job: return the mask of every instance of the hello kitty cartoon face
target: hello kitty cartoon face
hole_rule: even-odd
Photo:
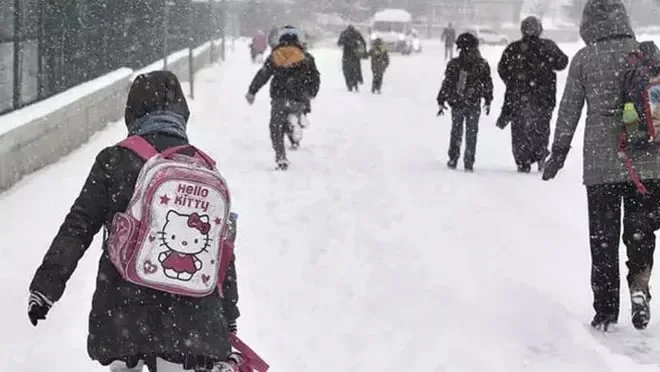
[[[195,255],[200,253],[208,248],[212,239],[208,236],[211,226],[209,220],[209,216],[195,213],[188,215],[180,214],[171,209],[166,216],[166,222],[161,232],[158,233],[161,241],[161,246],[165,246],[170,250],[183,255]]]

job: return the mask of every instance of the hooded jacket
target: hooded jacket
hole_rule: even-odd
[[[157,355],[172,362],[193,365],[206,364],[213,360],[224,360],[231,350],[227,340],[228,322],[240,316],[236,304],[238,298],[235,267],[231,262],[224,284],[224,300],[216,293],[203,298],[193,298],[174,295],[135,285],[124,280],[110,261],[104,245],[100,255],[97,279],[89,320],[88,354],[105,366],[115,360],[124,360],[131,366],[141,359],[147,360]],[[98,154],[84,185],[35,274],[30,286],[30,291],[38,291],[53,301],[58,301],[63,294],[67,282],[95,236],[103,226],[109,227],[115,213],[125,211],[132,196],[137,178],[145,161],[129,150],[112,145]],[[187,143],[185,128],[189,112],[181,87],[175,75],[165,71],[156,71],[136,78],[128,95],[125,117],[129,135],[140,134],[159,151]]]
[[[271,53],[253,79],[249,87],[248,92],[254,95],[272,78],[270,89],[270,93],[271,99],[285,99],[300,102],[306,102],[308,99],[313,98],[317,95],[320,87],[320,74],[316,66],[313,56],[305,51],[297,42],[281,42]]]
[[[453,108],[480,106],[482,97],[485,104],[490,105],[493,99],[493,86],[490,67],[487,61],[481,57],[480,51],[476,48],[466,48],[460,50],[459,56],[449,61],[445,72],[445,76],[440,90],[437,97],[437,102],[442,107],[446,101]],[[460,76],[463,71],[467,73],[464,85],[461,89],[461,80]]]
[[[556,72],[566,68],[570,60],[552,40],[540,38],[542,27],[537,18],[529,17],[523,21],[521,25],[522,39],[511,43],[504,51],[498,65],[498,73],[505,84],[507,89],[505,103],[505,111],[510,112],[521,109],[521,105],[529,102],[536,107],[541,107],[547,110],[552,111],[556,105],[556,87],[557,83]]]
[[[568,151],[580,119],[585,102],[588,102],[583,145],[583,181],[586,186],[607,183],[629,182],[629,178],[623,163],[618,156],[619,138],[623,127],[622,118],[622,86],[626,67],[625,56],[639,47],[624,5],[620,0],[589,0],[584,8],[580,29],[581,37],[587,45],[576,54],[571,64],[559,110],[553,145],[553,152],[560,153]],[[647,151],[631,154],[633,164],[641,179],[660,179],[660,152],[658,148],[653,148]]]

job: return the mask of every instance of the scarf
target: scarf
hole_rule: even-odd
[[[152,134],[166,134],[178,137],[187,141],[188,140],[186,132],[186,121],[182,116],[170,111],[155,111],[136,119],[128,125],[129,136],[138,135],[142,136]]]

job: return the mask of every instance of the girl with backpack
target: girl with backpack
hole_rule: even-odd
[[[210,158],[189,145],[186,128],[190,113],[178,79],[169,71],[156,71],[136,77],[127,98],[125,117],[129,138],[120,144],[106,148],[98,154],[85,183],[31,282],[28,315],[33,325],[44,319],[54,303],[62,297],[66,284],[81,258],[101,228],[109,232],[103,243],[89,321],[88,353],[91,358],[115,372],[141,371],[145,364],[151,372],[194,370],[199,371],[238,371],[239,357],[233,353],[230,341],[237,330],[236,320],[239,316],[237,286],[233,250],[225,250],[225,239],[233,245],[230,228],[235,232],[235,224],[225,222],[229,216],[228,190],[224,191],[223,199],[211,199],[212,191],[185,183],[186,179],[170,182],[164,177],[152,199],[141,198],[143,202],[153,199],[150,209],[142,209],[135,189],[148,190],[152,183],[142,185],[143,170],[154,164],[168,165],[169,159],[199,159],[205,159],[210,164]],[[208,290],[195,296],[179,294],[136,283],[149,274],[156,284],[168,279],[180,288],[194,289],[204,283]],[[131,257],[143,263],[120,266],[116,248],[134,241],[142,242]],[[215,282],[200,279],[200,272],[213,272],[214,258],[201,251],[227,253],[217,265],[224,268],[225,274]],[[160,224],[152,234],[148,225],[127,239],[120,240],[143,220]],[[154,156],[146,163],[145,152],[152,151]],[[148,261],[140,256],[146,252],[154,255]],[[206,171],[207,175],[214,174],[215,166]],[[132,276],[121,269],[136,270]],[[151,253],[143,247],[155,247]]]
[[[447,66],[443,83],[437,97],[439,108],[438,115],[443,115],[446,108],[445,103],[449,103],[452,111],[452,125],[448,155],[449,159],[446,165],[451,169],[456,169],[465,127],[466,133],[465,137],[466,147],[464,157],[464,169],[469,172],[473,171],[476,149],[479,120],[481,113],[481,101],[484,100],[484,108],[488,116],[493,96],[493,86],[489,64],[481,55],[478,48],[479,42],[475,36],[469,33],[463,33],[456,39],[456,45],[459,52],[459,56],[451,60]]]
[[[618,322],[620,305],[619,247],[621,238],[627,249],[627,279],[631,302],[631,318],[634,328],[645,329],[650,321],[650,292],[649,285],[656,243],[655,232],[659,227],[658,205],[660,201],[660,146],[648,143],[644,149],[627,148],[623,153],[621,147],[626,111],[624,83],[631,69],[627,57],[643,47],[635,38],[625,6],[621,0],[588,0],[583,11],[580,32],[585,45],[572,60],[559,110],[552,150],[543,174],[543,181],[554,178],[566,160],[585,102],[588,106],[585,128],[583,156],[583,181],[587,193],[591,265],[591,283],[595,314],[591,322],[592,327],[605,331]],[[654,46],[654,56],[647,56],[660,61],[660,53]],[[634,169],[639,178],[631,178],[629,169]]]

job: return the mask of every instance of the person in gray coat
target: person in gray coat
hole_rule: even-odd
[[[591,323],[592,327],[605,331],[619,319],[619,252],[621,209],[623,203],[623,241],[627,248],[628,283],[631,297],[633,326],[638,329],[644,329],[649,321],[649,283],[655,246],[655,230],[659,227],[656,208],[660,199],[660,149],[656,147],[646,151],[631,154],[634,166],[647,188],[646,194],[640,193],[630,179],[618,152],[620,135],[623,129],[622,111],[623,105],[622,88],[626,67],[625,57],[639,46],[632,29],[626,9],[621,0],[589,0],[584,7],[580,29],[581,37],[587,45],[578,52],[572,61],[560,106],[551,154],[543,175],[544,180],[552,179],[563,166],[579,121],[584,104],[588,102],[583,149],[583,181],[587,190],[589,227],[592,262],[591,281],[594,298],[593,305],[596,313]]]

